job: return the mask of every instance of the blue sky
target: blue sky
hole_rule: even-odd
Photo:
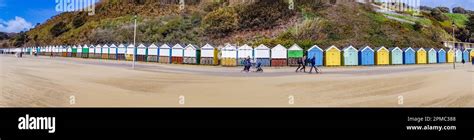
[[[42,23],[53,16],[59,14],[56,10],[57,0],[0,0],[0,32],[18,32],[27,30],[34,27],[38,23]],[[474,10],[474,0],[421,0],[421,5],[426,5],[431,7],[442,6],[451,7],[461,6],[467,9]],[[79,1],[77,0],[70,0],[73,1]]]

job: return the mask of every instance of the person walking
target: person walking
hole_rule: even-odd
[[[309,63],[311,64],[311,68],[310,69],[309,74],[311,74],[314,67],[316,73],[320,73],[318,72],[318,68],[316,66],[316,58],[314,57],[312,57]]]
[[[297,71],[301,72],[301,70],[305,70],[305,66],[306,56],[304,55],[303,57],[297,60],[298,67],[297,68],[295,71],[295,72],[299,72]]]

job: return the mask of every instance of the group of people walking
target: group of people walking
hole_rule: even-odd
[[[296,72],[300,72],[302,71],[306,73],[306,67],[309,63],[310,65],[308,66],[312,66],[310,68],[309,74],[311,74],[314,67],[316,73],[320,73],[320,71],[316,66],[316,59],[315,57],[309,58],[308,59],[306,55],[303,56],[303,57],[297,60],[298,66],[296,70],[294,71]]]

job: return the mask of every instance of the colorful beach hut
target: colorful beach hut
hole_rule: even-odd
[[[240,46],[237,51],[238,52],[237,54],[238,58],[237,60],[237,64],[241,66],[244,65],[244,60],[249,57],[252,59],[253,59],[253,48],[250,46],[246,44],[245,44],[241,46]]]
[[[287,65],[287,49],[283,46],[279,44],[277,45],[271,49],[271,66],[276,67],[288,66]]]
[[[62,53],[62,57],[68,57],[68,47],[66,46],[61,45]]]
[[[455,61],[458,63],[460,63],[461,62],[463,57],[462,56],[462,50],[460,49],[456,49],[456,54],[455,52],[456,57]]]
[[[171,49],[170,45],[166,44],[162,44],[159,48],[159,62],[162,63],[171,63]]]
[[[420,48],[416,49],[416,64],[427,64],[427,51],[423,48]]]
[[[288,65],[291,66],[298,66],[298,60],[302,58],[304,53],[304,51],[301,47],[296,44],[294,44],[288,49],[287,53],[289,54],[287,54],[288,58]]]
[[[82,50],[83,46],[79,45],[77,47],[77,52],[76,57],[78,58],[82,58],[82,54],[83,48]]]
[[[91,45],[87,46],[90,47],[88,49],[89,53],[88,54],[88,58],[95,58],[95,47],[97,46]]]
[[[314,65],[318,66],[322,66],[323,65],[324,51],[324,50],[319,47],[320,46],[314,45],[312,47],[308,49],[307,56],[308,59],[313,59],[311,58],[315,57],[316,64]],[[308,65],[311,65],[309,62]]]
[[[446,51],[445,50],[441,48],[442,49],[437,49],[437,63],[446,63],[446,57],[447,59],[446,55]]]
[[[390,61],[390,54],[389,56],[390,51],[386,48],[383,46],[379,47],[378,46],[375,50],[375,64],[378,65],[388,65],[390,64],[389,59]]]
[[[147,56],[147,48],[145,44],[140,44],[136,49],[136,59],[137,61],[146,62]]]
[[[340,66],[341,64],[341,50],[335,46],[334,45],[330,47],[328,47],[325,51],[325,66]]]
[[[125,45],[127,46],[126,49],[125,57],[127,61],[132,61],[133,59],[134,53],[136,56],[136,47],[132,44],[127,44],[129,45]]]
[[[116,55],[117,59],[115,60],[126,60],[125,56],[127,49],[125,45],[126,44],[121,44],[117,46],[117,50]]]
[[[171,52],[172,52],[171,58],[171,62],[174,64],[182,64],[183,62],[183,57],[184,49],[185,45],[179,44],[175,44],[172,48]]]
[[[221,52],[222,54],[221,59],[222,57],[221,64],[223,66],[236,66],[237,64],[237,49],[234,45],[228,44],[223,48],[222,48]]]
[[[403,64],[403,51],[398,47],[391,47],[390,49],[389,47],[390,55],[390,64],[393,65],[399,65]]]
[[[69,45],[67,47],[67,57],[72,57],[72,55],[73,47]]]
[[[53,55],[57,56],[61,56],[62,54],[62,50],[60,46],[55,46],[54,50],[55,48],[55,54]],[[21,52],[26,52],[26,50],[25,50]]]
[[[95,46],[94,51],[95,55],[94,53],[94,58],[99,59],[103,58],[102,57],[102,45],[99,44]]]
[[[470,62],[474,62],[473,60],[474,58],[474,49],[473,47],[470,51]]]
[[[454,61],[454,55],[455,57],[454,52],[454,50],[453,49],[449,49],[447,52],[447,58],[446,58],[448,63],[453,63]]]
[[[200,50],[199,46],[194,45],[192,44],[188,44],[184,49],[183,59],[183,63],[186,64],[199,64],[200,56]]]
[[[262,67],[263,66],[270,66],[270,48],[269,48],[265,45],[263,44],[261,44],[255,48],[254,49],[254,56],[256,60],[256,63],[260,63]]]
[[[437,57],[438,59],[437,54],[437,53],[436,49],[432,48],[430,48],[428,52],[428,62],[429,64],[433,64],[437,63]]]
[[[343,54],[342,61],[344,66],[357,66],[358,64],[358,50],[352,46],[350,46],[343,48]]]
[[[367,46],[359,50],[359,65],[367,66],[369,65],[373,65],[375,64],[374,60],[375,60],[374,54],[374,50],[371,47]]]
[[[202,47],[201,48],[201,53],[200,64],[205,65],[217,65],[219,64],[218,55],[218,49],[209,44],[207,44]]]
[[[415,54],[416,56],[415,50],[414,50],[410,47],[406,48],[404,48],[403,51],[404,52],[403,55],[404,64],[415,64],[416,57]]]
[[[109,59],[116,60],[117,58],[117,46],[115,46],[115,44],[110,45],[110,46],[106,44],[105,44],[100,47],[100,54],[99,58],[102,59]]]
[[[470,57],[469,52],[467,49],[464,49],[463,54],[463,59],[465,62],[469,62],[470,61]]]
[[[158,62],[158,54],[159,56],[158,49],[159,51],[157,44],[156,46],[153,42],[152,44],[148,46],[147,55],[147,61],[150,62]]]

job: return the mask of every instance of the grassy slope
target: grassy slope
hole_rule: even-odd
[[[30,40],[37,35],[38,43],[43,44],[107,43],[114,42],[131,42],[131,36],[132,15],[136,12],[140,15],[139,22],[139,42],[180,42],[200,44],[204,42],[221,44],[226,42],[241,43],[248,43],[252,45],[263,43],[270,45],[279,44],[289,45],[293,43],[301,44],[305,49],[315,44],[325,47],[332,45],[344,46],[351,45],[359,47],[366,45],[376,46],[425,47],[441,47],[439,42],[450,37],[438,24],[431,24],[432,20],[424,18],[418,19],[428,27],[420,31],[415,31],[412,25],[401,23],[387,19],[381,14],[373,12],[360,5],[344,5],[332,6],[315,10],[308,10],[304,7],[300,7],[296,15],[278,26],[270,29],[259,29],[248,31],[237,31],[228,36],[220,38],[210,38],[202,32],[199,20],[208,13],[200,7],[189,7],[183,12],[177,11],[177,7],[153,4],[137,5],[122,3],[112,0],[99,5],[95,16],[87,16],[87,22],[79,28],[73,28],[71,22],[76,13],[64,13],[53,18],[44,24],[28,32]],[[60,21],[66,21],[70,30],[55,38],[50,35],[49,31],[53,25]],[[28,45],[35,45],[34,41],[30,41]],[[458,19],[458,15],[452,15],[453,18]],[[415,20],[410,18],[406,20]]]

